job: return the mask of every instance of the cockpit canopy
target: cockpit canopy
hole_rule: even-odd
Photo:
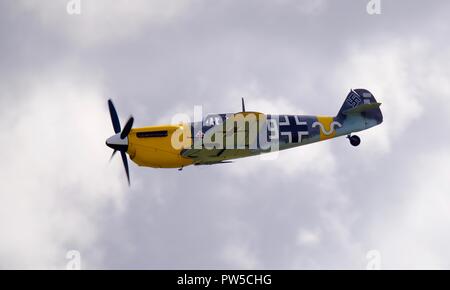
[[[254,114],[259,121],[260,116],[264,116],[264,114],[259,112],[241,112],[237,113],[232,113],[212,114],[208,114],[203,120],[203,126],[209,127],[212,126],[223,125],[225,121],[236,115],[241,114],[245,116],[252,114]]]
[[[212,126],[221,125],[228,119],[234,114],[232,113],[224,113],[220,114],[209,114],[204,118],[203,123],[204,126]]]

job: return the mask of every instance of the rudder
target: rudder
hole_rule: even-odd
[[[377,102],[375,98],[368,90],[364,89],[352,89],[347,96],[342,106],[337,115],[337,119],[345,119],[348,114],[362,114],[365,118],[369,118],[375,120],[377,124],[382,123],[383,117],[381,111],[378,107],[382,104]]]

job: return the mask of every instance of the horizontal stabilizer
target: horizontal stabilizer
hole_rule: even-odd
[[[359,113],[370,110],[375,109],[380,107],[381,103],[375,102],[377,103],[373,103],[363,104],[353,108],[343,111],[342,114],[347,115],[355,113]]]

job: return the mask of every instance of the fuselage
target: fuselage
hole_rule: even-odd
[[[256,115],[256,125],[260,126],[252,136],[250,129],[253,120],[248,121],[245,128],[241,128],[243,141],[236,141],[239,130],[239,126],[234,126],[234,132],[229,132],[229,136],[223,136],[226,131],[226,122],[232,117],[236,117],[237,114],[220,114],[208,115],[202,122],[144,127],[132,129],[128,137],[129,146],[127,151],[132,161],[141,166],[160,168],[179,168],[194,164],[212,164],[224,161],[282,150],[322,141],[367,129],[379,123],[375,120],[358,115],[350,116],[345,119],[329,116],[285,115],[268,115],[250,112]],[[222,140],[234,134],[234,144],[216,142],[213,137],[223,133],[218,139]],[[173,140],[174,134],[178,134],[177,139],[185,139],[184,147],[180,148],[173,146]],[[208,133],[213,136],[208,138]]]

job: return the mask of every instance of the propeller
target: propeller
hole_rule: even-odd
[[[128,163],[126,153],[128,150],[128,136],[131,131],[134,122],[134,118],[131,116],[126,123],[122,131],[121,127],[117,112],[113,103],[112,100],[108,100],[108,105],[112,123],[115,134],[106,140],[106,145],[114,150],[110,158],[111,161],[118,151],[120,152],[122,161],[123,163],[129,186],[130,184],[130,179]]]

